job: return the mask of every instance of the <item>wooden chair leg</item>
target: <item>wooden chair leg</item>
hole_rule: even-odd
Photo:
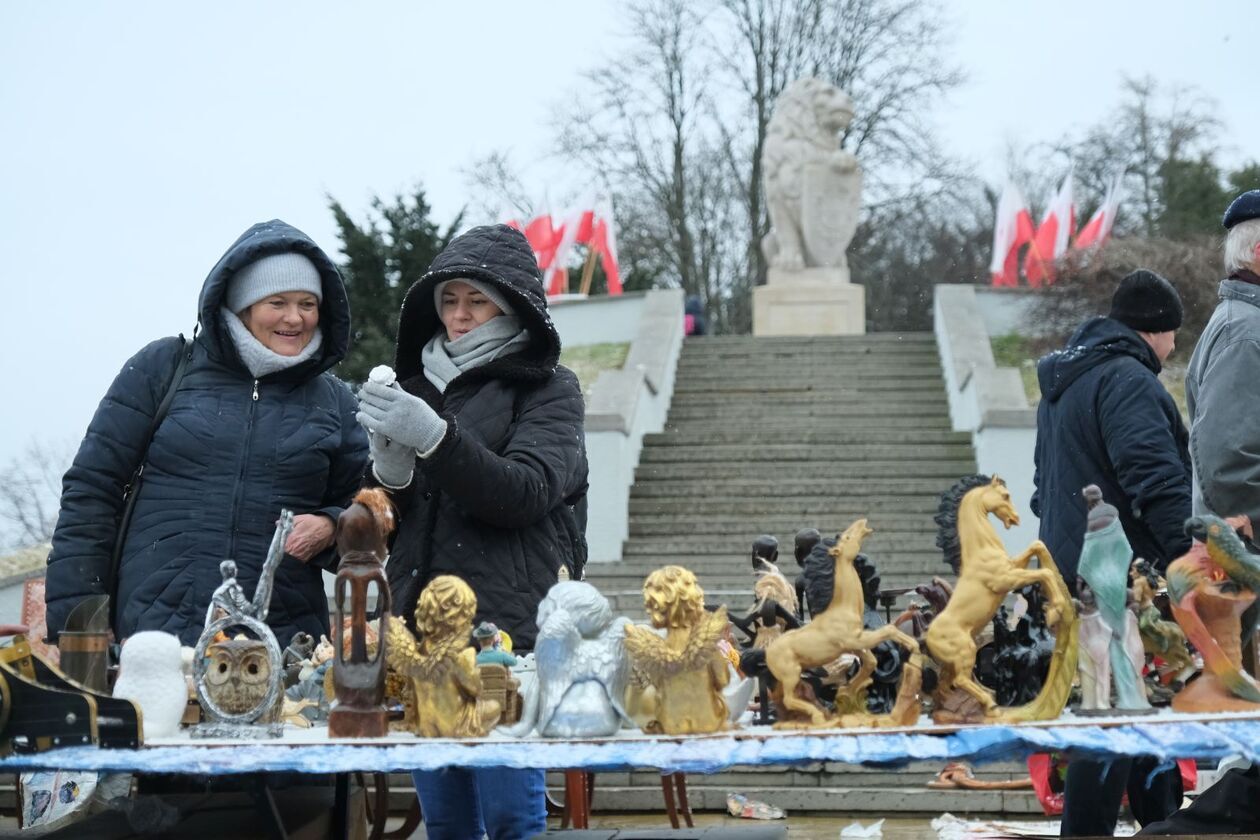
[[[415,833],[422,820],[422,814],[418,797],[414,797],[403,824],[399,829],[382,835],[380,840],[405,840]]]
[[[684,772],[679,772],[674,774],[674,779],[677,791],[678,808],[687,827],[694,827],[693,817],[690,809],[686,785],[686,777]]]
[[[672,828],[676,829],[680,828],[680,823],[675,801],[675,797],[671,775],[663,773],[661,775],[661,786],[667,814]]]
[[[366,796],[367,787],[364,774],[360,774],[360,782],[364,789],[367,806],[367,819],[370,831],[367,840],[383,840],[388,819],[389,785],[387,773],[372,773],[374,792],[372,796]]]
[[[590,783],[585,772],[581,770],[566,770],[565,775],[565,803],[568,820],[562,819],[562,828],[567,828],[570,822],[573,829],[589,829],[589,800],[588,787]]]

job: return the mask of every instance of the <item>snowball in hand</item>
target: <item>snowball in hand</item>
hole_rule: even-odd
[[[368,377],[368,381],[387,386],[393,385],[396,380],[396,373],[390,366],[384,365],[378,365],[371,370]]]

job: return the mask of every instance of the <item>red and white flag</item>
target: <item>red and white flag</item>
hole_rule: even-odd
[[[1070,170],[1058,191],[1051,201],[1033,238],[1024,262],[1024,274],[1030,286],[1051,285],[1055,280],[1055,262],[1067,252],[1071,233],[1075,228],[1074,205],[1072,191],[1072,171]]]
[[[1122,190],[1122,173],[1118,173],[1114,178],[1108,189],[1103,203],[1076,235],[1074,247],[1080,251],[1093,247],[1100,247],[1109,239],[1123,195]]]
[[[998,203],[995,222],[993,254],[990,269],[993,286],[1018,286],[1018,257],[1020,248],[1033,238],[1033,225],[1028,205],[1020,189],[1009,178]]]
[[[611,201],[605,197],[596,202],[591,227],[591,247],[600,257],[606,280],[608,295],[621,295],[623,290],[620,277],[612,207]]]

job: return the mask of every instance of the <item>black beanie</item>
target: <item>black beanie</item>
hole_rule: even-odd
[[[1183,318],[1183,308],[1177,291],[1168,280],[1150,270],[1140,269],[1130,273],[1122,279],[1112,299],[1110,317],[1137,331],[1157,333],[1175,330],[1181,326]]]

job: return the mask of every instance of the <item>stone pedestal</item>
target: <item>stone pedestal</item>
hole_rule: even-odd
[[[791,271],[771,267],[768,274],[768,284],[753,289],[753,336],[787,336],[860,335],[865,333],[865,290],[863,286],[850,283],[848,270],[843,268],[809,268]]]

